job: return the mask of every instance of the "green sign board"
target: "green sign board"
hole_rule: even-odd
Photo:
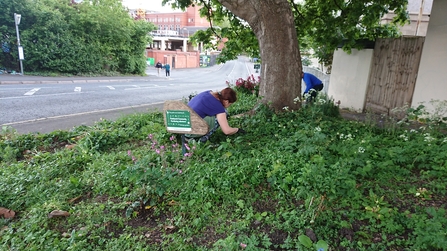
[[[166,113],[166,117],[167,129],[170,130],[179,131],[183,131],[188,132],[192,130],[191,127],[191,121],[190,112],[186,110],[167,110]]]

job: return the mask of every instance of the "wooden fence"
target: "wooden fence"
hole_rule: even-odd
[[[371,66],[365,102],[365,110],[370,112],[390,115],[392,109],[411,104],[415,85],[425,37],[403,37],[396,39],[378,39],[375,44],[374,52]]]

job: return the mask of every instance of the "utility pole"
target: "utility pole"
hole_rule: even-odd
[[[18,26],[20,23],[21,19],[21,15],[19,14],[14,13],[14,17],[16,29],[17,37],[18,50],[20,66],[21,75],[23,76],[24,75],[23,70],[23,66],[22,61],[24,58],[23,48],[20,43],[20,39]]]

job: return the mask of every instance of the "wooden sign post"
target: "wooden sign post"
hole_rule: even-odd
[[[208,123],[204,120],[193,110],[185,103],[182,101],[165,101],[163,111],[164,119],[167,131],[171,133],[182,134],[182,150],[184,155],[186,153],[185,144],[185,139],[184,134],[190,134],[205,135],[209,130]]]

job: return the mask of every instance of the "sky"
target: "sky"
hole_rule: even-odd
[[[180,10],[172,10],[170,6],[166,4],[163,8],[161,4],[162,0],[122,0],[124,6],[125,6],[131,9],[142,8],[144,9],[157,11],[164,12],[177,12]]]

